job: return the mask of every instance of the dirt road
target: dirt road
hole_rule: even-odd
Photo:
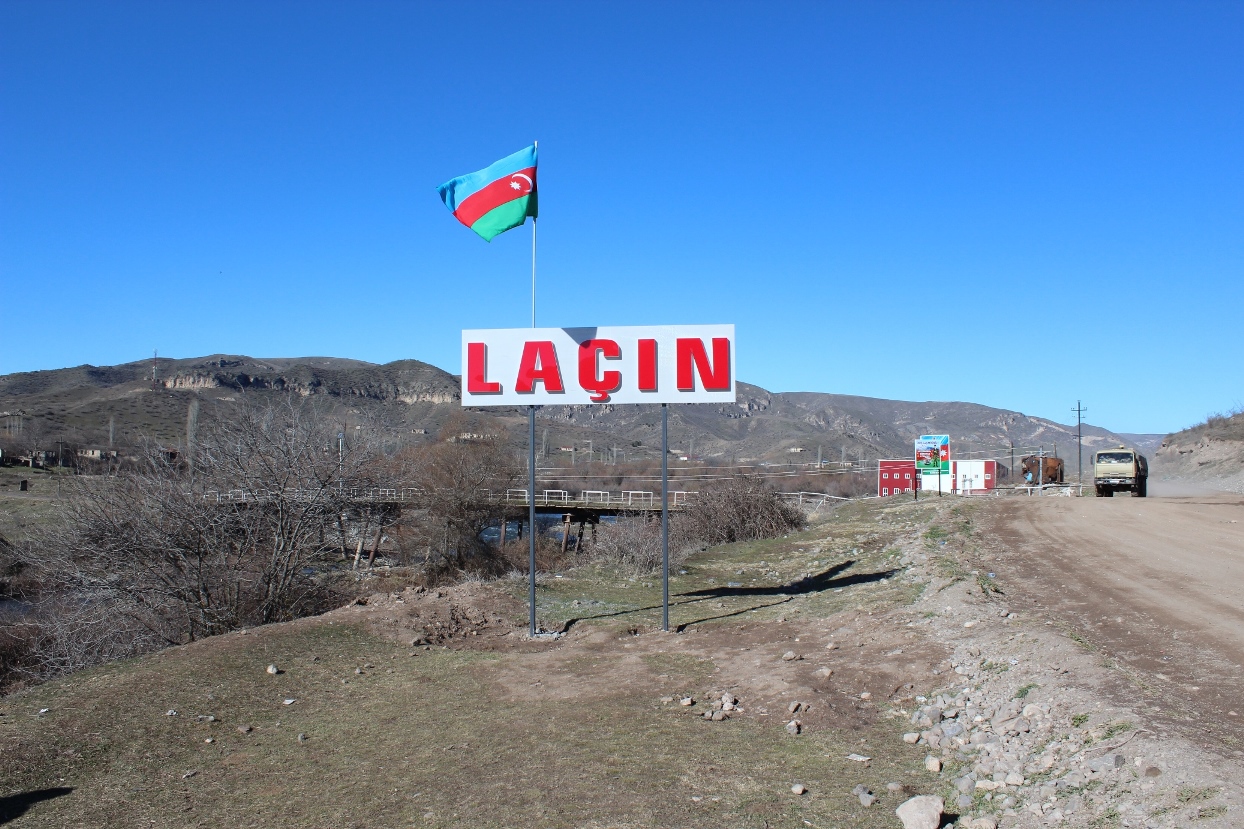
[[[1244,498],[1237,495],[1217,494],[1162,498],[1016,498],[989,505],[982,516],[1001,545],[996,565],[999,577],[1008,585],[1011,597],[1040,610],[1103,655],[1103,663],[1118,670],[1117,692],[1147,700],[1155,717],[1237,754],[1244,745]]]

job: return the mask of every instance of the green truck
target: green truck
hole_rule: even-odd
[[[1147,497],[1148,460],[1139,453],[1120,444],[1116,449],[1104,450],[1095,453],[1093,457],[1095,490],[1098,497],[1112,497],[1115,492],[1130,492],[1137,497]]]

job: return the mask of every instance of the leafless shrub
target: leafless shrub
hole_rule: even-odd
[[[623,516],[613,524],[605,523],[598,525],[596,544],[587,545],[587,552],[593,560],[611,565],[635,575],[650,573],[661,568],[663,556],[660,519]],[[687,525],[679,514],[673,517],[670,526],[670,540],[669,547],[671,567],[679,566],[685,561],[695,541],[687,536]]]
[[[727,480],[715,482],[704,488],[689,502],[689,507],[679,518],[687,523],[686,531],[689,537],[709,545],[774,537],[802,528],[806,522],[803,512],[796,506],[785,502],[760,481],[742,475]]]

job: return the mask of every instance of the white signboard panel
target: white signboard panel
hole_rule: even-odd
[[[462,331],[462,405],[471,407],[492,406],[735,402],[734,325],[693,325],[689,326],[633,326],[617,327],[484,329]]]

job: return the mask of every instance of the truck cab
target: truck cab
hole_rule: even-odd
[[[1130,492],[1136,497],[1147,497],[1147,458],[1135,451],[1120,444],[1117,448],[1095,452],[1093,458],[1095,492],[1098,497],[1113,497],[1115,492]]]

